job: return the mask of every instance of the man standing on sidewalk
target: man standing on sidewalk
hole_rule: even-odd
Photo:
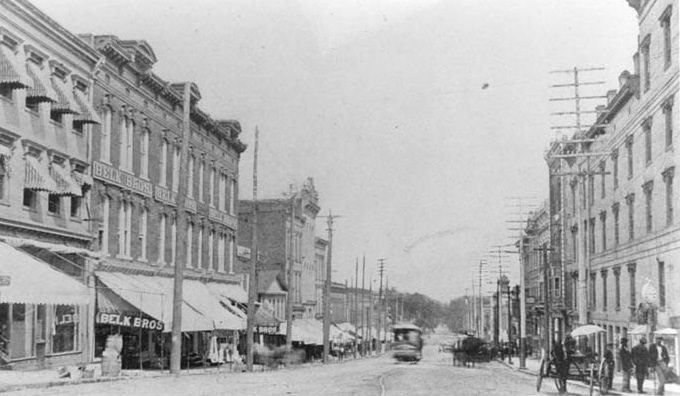
[[[649,353],[650,367],[653,368],[657,376],[658,386],[654,393],[657,395],[663,395],[665,386],[665,374],[667,370],[669,359],[668,351],[661,341],[663,341],[662,337],[656,336],[656,344],[651,344],[649,348]]]
[[[645,377],[647,373],[649,365],[649,353],[645,345],[647,340],[643,337],[641,337],[639,343],[632,349],[631,354],[632,360],[635,367],[635,374],[637,382],[637,387],[638,393],[644,393],[643,388]]]
[[[624,337],[620,339],[620,347],[618,351],[618,359],[620,363],[620,368],[622,372],[622,392],[633,392],[630,388],[630,382],[631,374],[633,367],[633,363],[631,357],[631,353],[627,345],[628,339]]]

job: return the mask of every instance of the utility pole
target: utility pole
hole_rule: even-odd
[[[292,350],[292,338],[293,316],[293,300],[295,292],[293,278],[293,269],[295,260],[294,243],[295,237],[294,233],[295,229],[295,213],[296,195],[294,191],[292,183],[289,187],[290,205],[289,232],[288,255],[287,254],[288,264],[286,270],[286,280],[288,288],[286,303],[286,346],[288,350]],[[328,273],[327,277],[331,275]]]
[[[544,309],[544,352],[543,356],[547,357],[551,349],[551,337],[550,326],[551,320],[550,316],[551,308],[551,300],[549,284],[549,267],[548,252],[553,250],[552,248],[546,246],[533,249],[536,251],[540,251],[542,259],[543,279]]]
[[[364,319],[366,317],[365,306],[365,253],[363,257],[362,272],[362,281],[361,296],[362,294],[361,301],[361,317],[362,339],[362,355],[365,356],[366,354],[366,340],[367,334],[366,323],[368,320],[368,318]]]
[[[328,364],[328,360],[330,345],[330,336],[331,310],[330,302],[331,294],[332,255],[333,231],[333,224],[334,218],[341,217],[337,215],[332,215],[330,211],[327,217],[328,244],[327,265],[327,276],[325,281],[324,296],[323,334],[323,341],[324,345],[323,350],[323,362]]]
[[[248,371],[253,371],[254,355],[253,341],[257,294],[258,274],[257,270],[258,256],[258,239],[257,237],[258,225],[257,179],[257,165],[259,137],[259,131],[256,126],[255,133],[254,152],[253,175],[253,211],[251,245],[251,251],[249,275],[247,320],[246,339],[246,366]]]
[[[484,339],[484,313],[483,309],[484,305],[483,298],[484,298],[482,290],[483,290],[482,285],[482,265],[486,263],[482,260],[479,260],[479,285],[478,289],[479,297],[479,325],[478,327],[481,340]]]
[[[378,261],[378,271],[380,278],[379,288],[378,309],[378,314],[377,318],[378,320],[377,325],[377,329],[378,353],[382,352],[381,338],[380,331],[381,333],[382,317],[382,312],[383,288],[382,290],[383,282],[383,277],[385,269],[384,267],[385,259],[381,257]]]
[[[579,153],[562,154],[561,148],[558,155],[548,155],[547,159],[549,167],[549,185],[552,192],[552,177],[571,176],[575,175],[562,172],[562,159],[569,158],[586,158],[586,172],[578,172],[582,195],[587,207],[586,225],[591,217],[588,199],[588,189],[593,187],[585,185],[586,176],[589,180],[597,173],[591,172],[591,156],[598,155],[608,155],[608,153],[590,153],[586,146],[596,140],[580,136],[590,127],[607,127],[594,123],[587,125],[582,124],[582,114],[599,114],[600,110],[585,111],[581,109],[583,100],[606,99],[606,95],[582,95],[581,88],[585,86],[602,85],[605,81],[582,81],[580,77],[581,73],[605,70],[601,67],[575,68],[550,71],[554,74],[568,74],[573,76],[573,82],[562,84],[553,84],[551,88],[573,88],[573,96],[549,98],[550,101],[568,101],[574,103],[574,111],[555,112],[550,115],[559,116],[574,116],[574,125],[551,126],[552,130],[574,130],[577,134],[573,140],[557,140],[555,144],[577,143],[580,148]],[[580,206],[575,202],[576,207],[577,223],[579,227],[580,241],[580,246],[584,248],[574,258],[578,263],[578,322],[585,325],[588,321],[588,276],[591,267],[586,228],[582,226],[582,215]],[[559,182],[559,213],[552,213],[555,205],[551,193],[550,208],[550,219],[559,214],[560,221],[559,237],[554,237],[552,231],[550,232],[551,244],[559,249],[560,255],[561,285],[560,289],[562,306],[564,301],[566,262],[564,243],[566,239],[566,223],[564,205],[564,183]],[[550,163],[551,159],[557,159],[558,174],[553,174]],[[550,224],[552,228],[552,219]]]
[[[190,145],[191,129],[191,122],[190,118],[191,110],[191,83],[187,81],[184,85],[183,110],[183,127],[182,140],[180,146],[180,179],[178,188],[177,201],[178,206],[177,215],[177,233],[175,237],[180,241],[180,251],[186,252],[186,213],[184,209],[187,189],[188,177],[188,149]],[[177,260],[177,248],[175,251],[174,263],[173,316],[171,338],[171,355],[170,368],[172,374],[180,375],[181,357],[181,347],[182,339],[181,335],[182,323],[183,290],[184,264],[185,260]]]
[[[372,321],[373,313],[373,302],[372,279],[369,279],[369,306],[367,310],[368,332],[369,351],[369,355],[372,355],[374,350],[372,341],[373,333]]]
[[[358,315],[359,313],[357,296],[358,298],[358,256],[355,262],[355,267],[354,290],[354,305],[353,309],[354,313],[354,327],[355,331],[354,344],[354,358],[356,359],[357,355],[358,343],[358,334],[357,329],[359,321]]]

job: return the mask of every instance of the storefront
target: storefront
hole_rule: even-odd
[[[86,315],[90,299],[87,287],[83,284],[34,257],[0,241],[0,274],[2,281],[0,288],[0,359],[3,365],[15,368],[43,368],[69,364],[79,364],[87,361],[87,355],[83,352],[87,337]]]
[[[169,363],[170,341],[169,333],[172,329],[172,315],[173,279],[166,277],[155,277],[114,272],[96,271],[98,285],[97,289],[96,336],[97,351],[102,350],[108,336],[114,334],[123,334],[123,365],[133,368],[167,368]],[[233,345],[237,342],[236,333],[245,327],[245,323],[241,318],[224,308],[203,282],[195,280],[185,280],[183,286],[182,325],[182,363],[184,367],[224,362],[229,344]]]

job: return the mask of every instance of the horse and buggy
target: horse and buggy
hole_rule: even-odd
[[[453,365],[460,365],[466,367],[472,367],[475,363],[488,362],[492,359],[492,353],[488,347],[488,344],[479,338],[468,335],[451,346],[451,351],[453,355]]]
[[[611,389],[613,372],[613,357],[606,354],[603,359],[598,359],[596,355],[586,354],[572,350],[569,345],[565,345],[564,357],[560,360],[557,356],[543,357],[541,361],[537,375],[537,389],[539,393],[544,378],[552,378],[560,394],[566,392],[566,380],[580,381],[588,385],[590,396],[596,387],[602,395],[606,395]],[[598,326],[590,325],[585,325],[573,330],[568,338],[585,337],[606,331]]]

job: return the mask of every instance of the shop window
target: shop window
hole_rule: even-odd
[[[26,109],[33,112],[38,113],[39,109],[39,101],[34,100],[36,98],[28,97],[26,99],[25,105]]]
[[[56,123],[61,124],[63,120],[63,114],[60,112],[51,111],[50,114],[50,119]]]
[[[70,216],[73,218],[80,218],[80,214],[82,201],[81,197],[72,196],[71,199]]]
[[[10,308],[11,312],[10,316],[9,337],[9,351],[11,359],[23,358],[33,356],[33,343],[29,341],[32,335],[32,327],[33,323],[32,318],[32,306],[27,307],[25,304],[12,304]]]
[[[52,353],[60,353],[76,351],[78,348],[78,329],[79,315],[75,306],[58,305],[54,307],[54,323],[52,337]]]
[[[59,195],[53,194],[49,194],[48,197],[48,213],[55,215],[59,215],[61,212],[61,196]]]
[[[23,206],[27,208],[35,210],[37,205],[37,192],[31,189],[24,188],[23,199]]]

